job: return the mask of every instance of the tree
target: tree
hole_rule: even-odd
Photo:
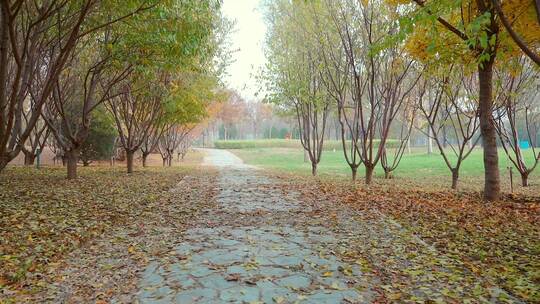
[[[333,22],[329,22],[328,17],[318,13],[314,7],[313,11],[316,15],[315,22],[315,34],[319,43],[323,61],[321,74],[322,74],[321,80],[324,85],[327,92],[335,101],[337,106],[337,113],[343,152],[345,159],[351,169],[352,177],[352,181],[356,180],[358,167],[362,164],[359,147],[360,133],[360,121],[358,103],[354,104],[351,94],[351,84],[349,80],[349,74],[351,61],[347,58],[341,38],[338,32],[340,28],[336,27],[336,18],[331,18]],[[359,83],[359,87],[365,88],[366,76],[357,72],[354,82]],[[342,22],[350,22],[350,20],[342,20]]]
[[[500,193],[500,180],[498,163],[497,138],[492,112],[493,108],[493,70],[497,63],[497,58],[507,58],[518,55],[521,50],[515,45],[514,41],[505,31],[501,31],[501,12],[513,11],[513,20],[509,20],[515,30],[528,35],[521,35],[529,40],[529,45],[538,45],[540,38],[540,25],[537,21],[531,23],[531,18],[537,18],[534,4],[530,1],[520,0],[508,1],[506,6],[498,7],[490,0],[461,1],[453,0],[436,1],[424,0],[407,1],[403,0],[392,0],[388,2],[401,6],[395,10],[404,17],[401,23],[403,31],[397,36],[402,39],[408,33],[413,33],[409,38],[409,43],[421,59],[429,57],[444,61],[458,61],[470,66],[475,66],[478,72],[478,103],[484,160],[485,178],[484,199],[490,201],[498,200]]]
[[[269,62],[264,73],[263,78],[268,88],[272,91],[267,97],[267,101],[274,103],[283,108],[294,111],[299,132],[301,143],[311,163],[312,175],[317,175],[317,166],[321,159],[327,120],[330,109],[330,100],[323,87],[319,68],[321,61],[315,50],[306,46],[311,45],[309,35],[303,28],[303,22],[305,6],[301,3],[290,3],[286,1],[280,1],[272,5],[268,5],[267,17],[269,25],[269,34],[267,38],[267,57]]]
[[[108,100],[107,104],[114,117],[119,136],[120,142],[126,153],[127,170],[128,174],[133,172],[134,158],[135,153],[144,142],[156,120],[163,111],[162,103],[164,94],[163,88],[156,87],[152,88],[153,83],[148,79],[146,84],[139,79],[136,83],[134,78],[129,81],[125,81],[121,84],[121,88],[117,96]]]
[[[370,2],[360,2],[349,0],[342,4],[341,2],[335,5],[328,1],[331,19],[339,35],[342,49],[348,63],[346,72],[349,76],[350,81],[351,99],[349,104],[341,102],[340,116],[347,115],[347,107],[350,107],[349,114],[351,118],[347,119],[347,124],[352,125],[349,129],[359,137],[355,144],[357,148],[359,157],[365,168],[365,184],[370,184],[372,180],[374,169],[385,152],[385,148],[392,124],[400,111],[407,97],[411,93],[419,78],[419,72],[415,71],[412,59],[407,57],[403,48],[399,44],[382,49],[378,48],[378,44],[388,33],[396,30],[397,22],[391,18],[384,5],[376,1]],[[351,21],[358,20],[358,24]]]
[[[428,134],[434,140],[445,163],[452,175],[452,180],[451,189],[457,189],[460,168],[463,162],[470,154],[478,142],[479,138],[474,139],[479,127],[479,118],[476,98],[472,94],[475,88],[474,79],[475,75],[467,77],[461,71],[456,73],[456,69],[451,68],[449,69],[443,69],[426,75],[422,85],[423,89],[427,91],[418,102],[418,107],[423,116],[426,120],[430,131]],[[455,143],[450,142],[446,136],[440,136],[446,125],[450,125],[454,133],[454,137]],[[451,152],[456,160],[454,165],[449,156]],[[445,145],[451,147],[449,152]]]
[[[133,158],[135,153],[147,139],[148,135],[162,123],[169,122],[164,117],[168,113],[179,114],[183,104],[173,97],[181,92],[191,94],[191,90],[176,90],[177,87],[199,87],[204,94],[209,94],[212,90],[208,88],[216,83],[212,81],[200,81],[195,85],[185,86],[181,83],[195,79],[213,79],[219,72],[219,56],[223,50],[221,43],[227,26],[220,13],[220,1],[204,1],[188,0],[186,1],[162,2],[151,10],[135,16],[134,22],[124,25],[120,48],[129,60],[137,62],[136,68],[133,74],[123,82],[116,98],[112,98],[107,104],[115,119],[121,144],[126,152],[128,173],[133,172]]]
[[[523,57],[516,60],[516,67],[517,71],[507,70],[497,70],[499,88],[497,96],[499,106],[496,111],[495,126],[505,152],[511,162],[521,175],[522,185],[524,187],[528,186],[528,177],[534,170],[540,161],[540,151],[537,155],[533,138],[537,136],[531,132],[534,128],[535,119],[533,113],[538,94],[538,81],[540,73]],[[532,161],[530,165],[527,165],[521,147],[519,124],[520,120],[524,122],[524,128],[525,138],[531,143],[532,155]]]
[[[53,92],[42,116],[65,154],[67,159],[67,179],[73,179],[77,178],[77,165],[82,147],[85,143],[92,126],[92,115],[95,109],[111,97],[112,88],[128,76],[132,69],[130,64],[118,67],[112,65],[113,56],[106,48],[110,47],[111,42],[108,37],[110,33],[106,32],[102,43],[97,39],[93,39],[80,47],[70,60],[69,65],[64,68],[61,74],[56,80]],[[39,87],[41,83],[34,84]],[[87,38],[96,38],[90,36]]]
[[[241,121],[245,118],[247,113],[246,104],[243,98],[235,91],[230,91],[228,95],[228,99],[223,103],[221,108],[217,116],[221,121],[223,129],[223,139],[226,140],[231,139],[231,130],[235,123],[237,123]]]
[[[385,178],[388,179],[392,177],[392,172],[396,170],[402,159],[405,149],[409,148],[410,136],[415,122],[416,112],[415,101],[413,98],[422,97],[423,91],[422,89],[415,91],[420,91],[419,94],[411,96],[412,98],[406,98],[404,106],[397,117],[399,124],[399,131],[396,139],[396,143],[392,144],[387,142],[381,156],[381,166],[383,169],[385,174]]]
[[[158,122],[157,124],[151,127],[148,134],[141,145],[142,163],[143,167],[147,167],[147,160],[149,155],[155,151],[158,146],[159,142],[166,130],[168,126],[165,124]]]
[[[58,77],[66,64],[70,59],[75,48],[81,39],[96,30],[124,19],[148,8],[145,2],[131,1],[105,13],[100,10],[105,3],[97,0],[72,1],[54,0],[37,2],[24,0],[6,0],[0,2],[0,140],[0,171],[21,151],[40,117],[43,106],[50,97]],[[30,93],[30,85],[33,92],[33,106],[24,124],[22,119],[25,101]],[[35,78],[41,78],[39,86],[34,83]],[[107,14],[106,21],[100,18]]]
[[[42,153],[50,134],[50,130],[44,121],[41,120],[37,122],[30,135],[28,136],[26,144],[21,149],[24,155],[24,165],[33,165],[38,152]],[[29,111],[23,112],[23,117],[26,124],[28,117]]]
[[[48,1],[34,6],[26,1],[0,1],[0,91],[0,130],[0,170],[4,168],[9,161],[16,157],[21,150],[40,117],[42,107],[52,90],[55,81],[72,52],[79,38],[82,24],[90,12],[92,1],[73,2],[63,1]],[[42,74],[43,84],[36,90],[32,112],[27,115],[27,120],[24,127],[22,123],[23,104],[28,95],[29,85],[37,74]]]
[[[104,109],[103,104],[94,111],[92,123],[86,139],[81,145],[79,158],[84,167],[90,165],[93,161],[109,159],[113,155],[114,142],[117,136],[116,129],[114,125],[114,121],[108,112]]]

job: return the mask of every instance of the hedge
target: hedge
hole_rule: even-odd
[[[266,139],[264,140],[219,140],[214,142],[215,148],[222,149],[245,149],[268,148],[293,148],[300,149],[302,148],[301,144],[299,140],[279,139]],[[333,140],[325,140],[323,146],[323,150],[334,150],[332,149],[340,150],[342,149],[342,145],[341,141]],[[398,145],[399,141],[391,139],[387,140],[387,147],[394,147]],[[374,144],[377,145],[379,141],[377,139]]]

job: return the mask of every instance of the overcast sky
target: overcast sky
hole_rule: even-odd
[[[234,31],[230,36],[232,43],[232,49],[237,50],[233,56],[234,62],[229,66],[226,81],[229,87],[237,90],[245,99],[255,99],[255,94],[258,89],[258,85],[255,79],[255,75],[260,67],[264,66],[265,60],[263,49],[264,39],[266,31],[266,27],[259,6],[259,0],[225,0],[223,4],[223,12],[230,20],[236,20]]]

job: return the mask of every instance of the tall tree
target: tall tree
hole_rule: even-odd
[[[310,42],[310,35],[303,27],[303,22],[305,15],[305,7],[302,3],[283,1],[279,1],[273,4],[269,4],[267,8],[267,19],[270,28],[266,43],[269,62],[264,73],[265,84],[271,91],[267,99],[280,107],[293,111],[296,118],[301,143],[311,163],[313,176],[317,174],[317,166],[321,159],[325,135],[327,119],[330,111],[330,98],[327,94],[322,83],[320,69],[321,59],[314,48],[305,46],[314,46]]]
[[[131,1],[121,6],[113,2],[94,0],[75,1],[61,0],[34,1],[24,0],[6,0],[0,2],[0,171],[21,151],[40,117],[43,106],[51,95],[58,77],[66,64],[72,56],[73,51],[82,38],[103,27],[124,19],[151,6],[147,1]],[[29,94],[31,85],[33,85],[33,106],[24,124],[23,120],[24,103]],[[36,77],[42,79],[39,87],[34,85]],[[103,7],[112,8],[117,7],[105,13],[101,10]],[[108,17],[103,21],[103,14]]]
[[[46,105],[42,115],[52,133],[66,155],[67,163],[67,179],[73,179],[77,178],[77,165],[82,147],[88,137],[92,121],[92,115],[95,109],[111,97],[112,88],[128,76],[132,69],[131,63],[119,66],[112,66],[113,56],[107,49],[112,43],[109,39],[109,33],[107,32],[102,42],[90,35],[86,38],[95,38],[82,45],[69,61],[69,65],[64,68],[61,74],[56,80],[50,100]],[[39,81],[35,85],[40,86]]]
[[[399,45],[391,46],[381,50],[378,45],[388,33],[397,30],[398,23],[389,13],[383,3],[376,1],[362,2],[350,0],[336,3],[328,1],[330,15],[339,35],[343,51],[348,62],[348,68],[346,72],[350,77],[352,115],[359,138],[357,143],[360,157],[365,168],[365,184],[371,183],[374,170],[385,150],[386,143],[392,126],[406,99],[419,79],[411,58],[407,57],[403,48]]]
[[[495,0],[469,0],[465,1],[451,0],[438,1],[430,0],[387,0],[399,6],[395,12],[404,16],[401,24],[403,30],[398,37],[404,37],[404,33],[413,33],[409,42],[417,50],[421,57],[431,57],[440,60],[451,58],[476,67],[478,74],[478,106],[480,118],[480,127],[484,157],[485,180],[484,193],[484,199],[490,201],[498,200],[500,193],[500,176],[498,164],[497,137],[492,113],[493,109],[493,71],[500,58],[506,58],[518,55],[521,51],[507,32],[501,29],[501,12],[506,13],[505,17],[511,16],[507,12],[512,12],[513,19],[509,20],[516,32],[520,32],[530,45],[537,49],[540,41],[540,24],[536,21],[538,16],[533,1],[520,0],[506,1],[507,5],[500,7]]]

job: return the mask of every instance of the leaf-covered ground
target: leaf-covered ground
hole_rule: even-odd
[[[168,191],[189,174],[202,176],[200,170],[189,167],[142,169],[131,175],[124,174],[125,168],[94,167],[80,169],[80,178],[75,181],[66,181],[64,168],[45,168],[40,170],[11,166],[0,175],[0,286],[0,302],[60,300],[67,296],[75,303],[79,299],[101,300],[124,293],[129,294],[134,284],[122,284],[123,280],[134,279],[137,271],[145,265],[147,253],[153,255],[165,250],[167,237],[174,238],[201,208],[212,202],[213,189],[202,189],[189,185],[182,186],[179,194]],[[205,170],[204,179],[212,179],[212,171]]]
[[[289,293],[299,299],[336,296],[352,288],[373,303],[412,302],[435,303],[540,302],[540,199],[538,195],[508,196],[498,203],[485,204],[477,192],[452,192],[400,180],[380,181],[369,187],[340,179],[316,178],[257,170],[244,168],[236,173],[224,167],[219,173],[207,167],[188,167],[141,169],[132,175],[124,174],[124,168],[84,168],[78,181],[66,181],[63,168],[38,170],[11,167],[0,175],[0,302],[129,303],[142,299],[147,290],[140,287],[145,273],[156,261],[164,269],[177,269],[166,273],[164,283],[182,273],[174,266],[192,262],[208,271],[220,273],[223,269],[211,263],[213,258],[238,260],[236,245],[232,245],[229,256],[216,256],[224,242],[252,244],[270,255],[279,251],[288,261],[295,257],[301,268],[285,266],[286,270],[309,276],[309,284],[295,279],[292,283],[301,285],[291,289],[290,282],[265,273],[246,279],[236,274],[219,281],[235,288],[244,296],[259,283],[290,290],[283,296],[273,296],[271,301],[285,303]],[[295,245],[286,240],[298,242],[301,234],[308,238],[302,252],[317,251],[320,258],[331,258],[341,265],[334,270],[318,268],[300,252],[292,252]],[[239,264],[249,273],[262,271],[277,263],[272,256],[268,266],[254,258],[254,262]],[[204,247],[189,256],[178,252],[186,242]],[[254,238],[233,236],[234,232],[257,234]],[[312,231],[325,231],[312,239]],[[341,279],[347,281],[347,286],[338,285]],[[216,294],[221,299],[223,291],[218,288]],[[183,290],[182,285],[170,286]],[[161,283],[150,278],[151,283]]]
[[[412,182],[407,183],[387,181],[370,186],[325,178],[315,179],[280,174],[284,186],[301,192],[305,200],[312,201],[329,200],[339,206],[347,206],[357,211],[356,220],[372,223],[375,231],[381,217],[387,219],[386,228],[390,228],[392,223],[410,233],[401,234],[400,229],[394,231],[382,239],[396,238],[386,245],[376,235],[370,234],[369,240],[359,231],[363,238],[358,240],[360,244],[350,244],[350,250],[367,251],[371,261],[365,261],[388,283],[385,287],[387,299],[418,300],[417,294],[407,287],[419,281],[428,282],[445,282],[469,281],[475,296],[471,301],[486,299],[487,289],[498,286],[515,298],[534,303],[540,302],[540,196],[506,196],[502,201],[495,203],[484,203],[479,193],[457,193],[418,185]],[[448,286],[440,299],[446,301],[463,302],[458,289]],[[412,240],[407,241],[411,234],[418,241],[434,249],[432,253],[420,253]],[[440,267],[463,268],[460,275],[447,276]],[[497,301],[510,301],[505,294],[499,294]],[[406,267],[395,262],[400,259],[407,261]]]

